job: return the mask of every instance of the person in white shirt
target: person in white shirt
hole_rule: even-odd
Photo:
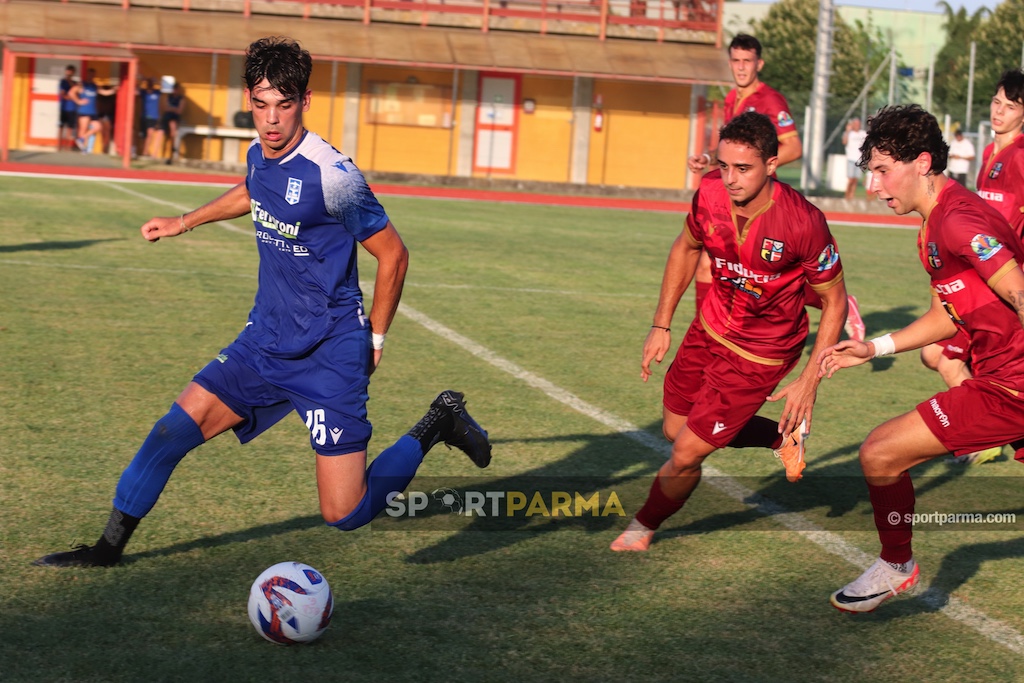
[[[962,185],[967,186],[971,162],[975,159],[976,151],[972,143],[964,136],[962,131],[957,129],[954,134],[954,139],[950,144],[948,169],[951,177]]]
[[[846,200],[852,200],[862,173],[859,164],[861,156],[860,148],[866,136],[866,131],[861,130],[861,121],[858,117],[854,117],[847,124],[842,139],[845,149],[845,154],[847,162],[847,175],[848,179],[845,196]]]

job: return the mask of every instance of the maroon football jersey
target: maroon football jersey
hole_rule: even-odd
[[[954,182],[947,182],[939,194],[937,203],[919,232],[918,245],[920,259],[931,278],[932,288],[940,298],[954,323],[970,337],[971,345],[972,372],[977,379],[986,378],[1014,390],[1024,390],[1024,328],[1014,310],[995,293],[991,286],[1011,269],[1019,267],[1024,249],[1020,238],[1000,214],[981,198]]]
[[[979,172],[977,182],[978,194],[1001,213],[1019,236],[1024,228],[1024,135],[1018,134],[1012,143],[995,155],[993,142],[984,149],[982,166]]]
[[[837,247],[822,213],[790,186],[773,179],[770,201],[738,231],[732,205],[719,170],[705,174],[694,197],[684,232],[693,245],[703,247],[711,259],[713,283],[700,312],[701,322],[709,334],[744,357],[761,363],[776,364],[801,353],[808,331],[804,292],[805,282],[818,291],[824,291],[843,281],[843,271]]]

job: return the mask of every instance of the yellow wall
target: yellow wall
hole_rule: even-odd
[[[344,127],[344,92],[347,74],[346,64],[339,63],[333,88],[334,92],[332,113],[331,82],[332,66],[330,62],[314,62],[309,87],[312,91],[310,110],[304,115],[304,122],[307,129],[313,131],[340,151],[347,154],[346,150],[341,150]]]
[[[594,85],[595,100],[599,94],[603,101],[604,126],[601,132],[592,131],[589,157],[588,184],[668,188],[684,188],[689,134],[689,113],[690,87],[597,80]]]
[[[24,145],[28,129],[30,73],[28,58],[16,58],[11,108],[11,123],[9,141],[9,146],[16,149]]]
[[[449,72],[368,66],[363,69],[361,92],[363,93],[358,131],[358,147],[353,158],[362,170],[369,171],[438,175],[454,174],[455,168],[455,139],[458,110],[452,112],[454,126],[449,128],[370,123],[370,94],[372,82],[408,83],[414,77],[419,83],[450,87],[453,75]]]
[[[569,182],[573,126],[572,115],[573,81],[567,78],[550,78],[523,76],[521,84],[521,100],[532,99],[537,103],[534,114],[526,114],[520,107],[516,157],[516,179],[552,182]]]
[[[594,82],[594,95],[602,97],[603,131],[593,131],[593,110],[590,119],[575,124],[591,126],[587,179],[589,184],[668,188],[684,188],[690,124],[689,115],[690,88],[685,86],[600,80]],[[360,113],[357,150],[342,149],[347,65],[339,63],[334,84],[333,108],[331,62],[317,61],[309,84],[313,92],[311,107],[305,118],[307,127],[356,160],[363,170],[445,176],[455,174],[458,155],[458,103],[452,109],[453,128],[369,123],[369,90],[373,82],[430,84],[452,88],[452,72],[367,65],[362,68]],[[572,150],[572,78],[522,76],[519,100],[534,99],[537,108],[533,114],[519,113],[513,179],[553,182],[569,182]],[[139,76],[173,75],[185,87],[186,105],[183,120],[184,125],[233,125],[234,111],[227,111],[231,58],[222,55],[217,59],[216,85],[210,87],[212,56],[139,51]],[[28,59],[18,58],[15,66],[11,134],[11,148],[24,146],[27,127]],[[183,140],[183,158],[221,160],[223,143],[220,139],[192,136]],[[118,65],[100,61],[94,65],[100,78],[117,73]],[[243,139],[236,162],[243,163],[247,144]],[[459,89],[467,78],[478,78],[476,73],[460,76]]]

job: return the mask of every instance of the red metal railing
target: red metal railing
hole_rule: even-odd
[[[350,7],[361,10],[358,15],[366,25],[375,21],[397,22],[395,14],[420,15],[414,22],[423,25],[450,25],[442,20],[446,16],[478,17],[480,22],[470,22],[470,26],[486,32],[496,27],[521,31],[596,34],[601,40],[608,36],[610,26],[614,33],[623,33],[631,37],[664,40],[670,31],[686,31],[709,32],[716,36],[715,44],[720,44],[720,20],[723,0],[275,0],[280,3],[303,5],[301,16],[308,18],[316,6]],[[246,17],[260,13],[251,0],[241,0],[239,11]],[[121,0],[122,9],[151,7],[153,3],[128,0]],[[180,10],[196,11],[188,0],[180,0]],[[571,25],[581,26],[592,25],[596,30],[587,31],[571,30]],[[161,9],[175,9],[168,3],[161,3]],[[217,11],[233,11],[222,6]],[[59,0],[66,3],[79,0]],[[535,28],[528,22],[538,22]]]

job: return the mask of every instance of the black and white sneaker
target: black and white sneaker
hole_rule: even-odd
[[[120,552],[115,555],[111,553],[103,554],[97,551],[96,546],[90,546],[81,544],[76,546],[72,550],[50,554],[33,561],[32,564],[37,566],[58,567],[107,567],[117,565],[120,560]]]
[[[447,390],[440,393],[431,404],[430,408],[418,424],[410,430],[409,435],[420,440],[425,454],[435,444],[442,440],[449,447],[455,447],[465,452],[477,467],[484,468],[488,466],[491,460],[491,445],[486,431],[468,414],[463,394],[452,390]]]

